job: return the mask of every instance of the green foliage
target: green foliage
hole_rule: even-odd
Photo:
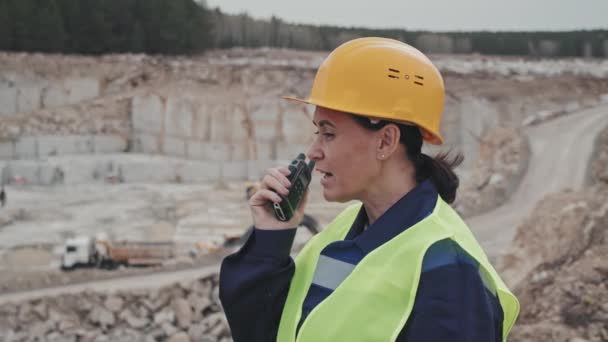
[[[237,46],[247,47],[268,46],[310,50],[332,50],[346,40],[367,36],[378,36],[396,39],[410,44],[425,52],[466,53],[475,53],[497,55],[510,55],[556,57],[576,56],[595,57],[608,57],[608,30],[556,32],[441,32],[411,31],[400,29],[371,29],[356,27],[316,26],[287,23],[273,16],[267,21],[253,19],[246,14],[230,15],[222,13],[218,8],[210,13],[215,30],[213,39],[215,47],[226,48]]]
[[[401,40],[429,53],[474,53],[500,55],[608,57],[608,30],[557,32],[441,32],[411,31],[400,29],[370,29],[354,27],[319,26],[286,23],[274,15],[268,20],[257,20],[244,13],[237,15],[226,15],[218,9],[208,10],[202,0],[0,0],[0,50],[53,52],[91,54],[139,52],[154,54],[196,54],[209,48],[254,47],[265,46],[311,50],[331,50],[346,40],[366,36],[379,36]]]
[[[55,52],[91,54],[135,52],[163,54],[188,54],[199,53],[210,47],[210,25],[207,10],[193,0],[0,0],[0,50]]]
[[[13,46],[13,22],[10,18],[9,6],[8,1],[4,0],[0,0],[0,50],[11,50]]]

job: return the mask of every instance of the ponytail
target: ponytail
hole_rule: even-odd
[[[464,157],[460,153],[449,159],[449,153],[439,153],[433,158],[423,153],[419,153],[418,155],[414,156],[412,161],[415,167],[416,173],[416,180],[418,183],[428,179],[434,184],[439,194],[444,201],[448,203],[453,203],[456,197],[456,192],[459,185],[459,179],[453,169],[462,163]]]
[[[380,129],[390,123],[396,124],[400,130],[400,142],[405,145],[407,152],[407,158],[411,161],[415,168],[415,174],[416,182],[419,183],[428,179],[433,183],[439,194],[444,201],[450,204],[454,202],[459,184],[459,179],[453,169],[462,163],[464,158],[462,154],[456,154],[453,158],[449,158],[449,153],[439,153],[433,158],[421,152],[423,141],[421,130],[416,126],[397,123],[384,120],[377,121],[373,121],[366,117],[357,115],[353,115],[354,120],[365,128],[375,131]]]

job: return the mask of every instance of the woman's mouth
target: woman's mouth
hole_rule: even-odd
[[[321,183],[324,187],[326,185],[329,179],[331,179],[332,176],[333,178],[333,174],[330,172],[328,172],[321,170],[318,169],[318,171],[322,174]]]

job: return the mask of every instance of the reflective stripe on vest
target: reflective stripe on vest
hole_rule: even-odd
[[[433,213],[365,256],[354,269],[348,270],[344,264],[340,274],[333,278],[322,273],[315,275],[318,264],[323,271],[329,264],[320,253],[329,243],[344,239],[361,208],[361,204],[353,205],[344,211],[322,232],[311,239],[296,259],[296,267],[280,322],[277,340],[281,342],[368,341],[395,341],[406,322],[413,307],[421,272],[423,258],[428,248],[437,241],[450,238],[479,263],[479,270],[486,287],[495,289],[504,312],[503,331],[504,342],[518,315],[519,303],[490,264],[485,254],[466,225],[450,206],[438,197]],[[302,312],[302,305],[312,281],[335,286],[334,291],[311,311],[296,334],[297,328]]]

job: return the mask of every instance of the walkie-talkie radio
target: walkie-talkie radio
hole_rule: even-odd
[[[311,161],[307,164],[305,161],[305,155],[301,152],[291,163],[288,167],[291,173],[287,177],[291,183],[291,187],[287,196],[283,196],[282,194],[278,194],[283,200],[279,203],[273,202],[273,207],[276,218],[281,221],[289,221],[295,213],[302,199],[311,180],[311,175],[314,168],[315,162]]]

